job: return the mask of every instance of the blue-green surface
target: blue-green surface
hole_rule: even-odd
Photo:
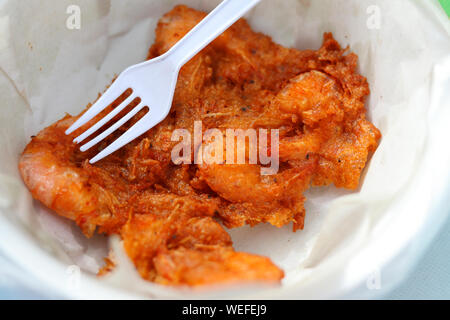
[[[445,225],[413,272],[400,287],[396,289],[385,297],[385,299],[450,299],[450,218]]]
[[[449,17],[450,17],[450,0],[439,0],[440,3],[446,12]]]

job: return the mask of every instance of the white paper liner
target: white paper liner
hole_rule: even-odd
[[[364,182],[357,193],[331,187],[310,189],[307,193],[305,230],[293,234],[290,226],[280,229],[266,225],[230,230],[236,249],[268,256],[287,273],[281,287],[261,290],[257,288],[197,293],[160,287],[141,280],[123,253],[118,239],[111,240],[121,264],[112,275],[90,281],[91,287],[100,282],[151,298],[189,298],[205,295],[209,297],[323,297],[342,294],[369,276],[374,268],[381,267],[413,238],[424,222],[435,198],[448,180],[450,153],[435,143],[450,136],[448,100],[436,95],[449,89],[448,77],[435,77],[437,65],[441,74],[450,74],[450,24],[438,7],[437,1],[295,0],[264,0],[248,17],[253,28],[270,35],[277,43],[301,49],[317,49],[321,45],[323,32],[331,31],[339,42],[359,55],[361,73],[367,77],[372,91],[367,105],[369,118],[381,131],[384,139],[365,171]],[[176,4],[181,3],[203,10],[211,10],[219,1],[125,0],[65,0],[23,1],[9,0],[0,4],[0,94],[2,106],[0,117],[0,218],[14,226],[12,232],[26,231],[38,245],[67,265],[76,264],[89,273],[95,273],[108,253],[108,240],[102,236],[85,239],[74,223],[58,217],[33,201],[20,179],[17,168],[18,157],[32,135],[69,113],[77,114],[103,90],[113,77],[128,66],[143,60],[154,38],[154,29],[159,18]],[[74,4],[80,6],[82,17],[81,30],[66,29],[66,7]],[[379,29],[369,29],[367,22],[377,11],[381,20]],[[17,245],[17,255],[27,255],[21,247]],[[433,174],[433,180],[423,180]]]

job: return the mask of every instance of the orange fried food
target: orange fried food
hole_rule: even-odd
[[[19,168],[25,183],[34,197],[59,214],[75,221],[89,237],[95,232],[121,235],[127,253],[144,279],[162,284],[194,286],[254,281],[279,282],[284,273],[267,258],[234,251],[230,237],[216,219],[220,219],[227,228],[238,227],[247,224],[269,223],[278,227],[292,223],[294,230],[303,229],[305,213],[303,192],[312,185],[320,186],[332,184],[353,190],[358,187],[361,174],[371,154],[378,146],[380,132],[366,119],[364,102],[369,90],[366,79],[357,73],[357,56],[340,47],[330,34],[325,34],[323,46],[318,51],[288,49],[274,43],[269,37],[253,32],[245,20],[240,20],[181,69],[170,114],[163,122],[117,152],[94,165],[87,161],[136,122],[146,111],[140,113],[103,142],[86,153],[81,153],[71,141],[127,98],[126,93],[83,128],[67,137],[64,132],[78,117],[68,116],[34,136],[20,158]],[[279,131],[279,170],[272,175],[261,175],[261,164],[231,164],[226,162],[176,165],[170,157],[176,142],[171,140],[174,129],[187,129],[193,137],[195,121],[201,121],[203,132],[213,128],[224,134],[229,129],[262,129]],[[183,6],[177,6],[160,20],[156,30],[156,40],[149,52],[149,58],[159,56],[168,50],[204,17],[205,13]]]
[[[19,168],[24,181],[34,197],[62,216],[76,221],[85,234],[91,235],[99,224],[101,225],[110,219],[110,208],[108,208],[109,197],[109,192],[104,191],[98,184],[91,184],[89,174],[80,165],[74,157],[77,153],[77,147],[72,143],[73,137],[65,136],[64,131],[74,122],[74,118],[67,117],[39,133],[25,149],[20,159]]]
[[[295,230],[303,228],[304,210],[302,193],[310,185],[327,185],[333,183],[338,187],[356,189],[370,153],[375,150],[381,136],[379,131],[365,119],[365,98],[370,92],[366,79],[357,73],[357,56],[340,47],[330,34],[325,34],[323,46],[317,51],[288,49],[274,43],[269,37],[253,32],[245,20],[241,20],[232,27],[184,67],[181,71],[171,115],[175,115],[173,121],[175,128],[188,128],[193,135],[193,121],[202,120],[204,131],[211,128],[280,129],[280,171],[277,176],[262,177],[257,174],[258,169],[249,165],[206,165],[198,167],[197,176],[220,196],[221,202],[218,213],[228,228],[265,222],[281,226],[293,221]],[[155,44],[150,51],[150,58],[163,54],[204,17],[202,13],[180,5],[163,17],[158,25]]]
[[[277,282],[283,277],[283,272],[279,269],[267,258],[233,251],[231,238],[220,225],[210,217],[200,217],[188,218],[181,212],[176,210],[165,217],[158,217],[151,214],[136,216],[127,223],[123,230],[124,246],[143,278],[157,283],[169,285],[185,285],[194,286],[216,284],[230,284],[239,282],[263,280]]]
[[[248,224],[253,226],[262,222],[267,222],[279,228],[293,221],[295,230],[303,228],[304,212],[304,203],[305,199],[301,193],[309,186],[312,166],[302,164],[297,167],[286,169],[276,175],[266,176],[261,176],[259,166],[255,165],[211,165],[199,170],[199,176],[206,181],[211,189],[215,191],[222,199],[218,212],[226,226],[233,227]]]

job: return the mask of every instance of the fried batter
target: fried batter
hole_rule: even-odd
[[[365,117],[364,101],[370,91],[366,79],[356,72],[357,56],[340,47],[330,34],[325,34],[323,46],[318,51],[288,49],[274,43],[269,37],[253,32],[245,20],[240,20],[181,69],[170,114],[163,122],[117,152],[94,165],[86,161],[113,141],[144,115],[144,110],[98,146],[82,154],[72,140],[126,99],[124,95],[84,127],[67,137],[64,132],[78,117],[67,116],[34,137],[21,156],[19,168],[25,183],[35,198],[59,214],[75,221],[88,237],[95,232],[121,235],[127,253],[143,278],[160,284],[193,286],[254,281],[280,282],[284,273],[267,258],[234,251],[230,237],[215,219],[220,219],[228,228],[266,223],[279,227],[293,222],[294,230],[303,229],[305,212],[303,192],[311,185],[319,186],[330,185],[352,189],[358,188],[361,173],[371,153],[376,150],[381,134]],[[203,131],[213,128],[223,131],[227,129],[278,129],[280,134],[280,169],[276,175],[260,176],[260,164],[233,165],[229,164],[175,165],[171,160],[171,151],[177,142],[171,141],[172,131],[180,128],[189,130],[193,136],[195,121],[202,121]],[[149,59],[165,53],[204,17],[205,13],[183,6],[177,6],[160,20],[156,30],[156,40],[149,52]]]
[[[260,280],[271,281],[279,281],[283,276],[283,272],[279,269],[267,258],[233,251],[231,238],[220,225],[210,217],[185,218],[183,213],[175,211],[163,219],[151,214],[136,216],[127,223],[123,230],[124,246],[143,278],[162,284],[199,286],[199,285],[231,283]]]

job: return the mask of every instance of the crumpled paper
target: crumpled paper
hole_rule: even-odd
[[[267,225],[230,230],[237,250],[268,256],[287,273],[282,285],[274,288],[216,289],[197,291],[170,289],[147,283],[140,278],[123,252],[119,239],[99,236],[87,240],[73,223],[53,214],[34,201],[21,181],[17,168],[18,157],[32,135],[69,113],[77,114],[106,87],[114,76],[130,65],[143,61],[154,38],[154,29],[159,18],[176,4],[182,3],[206,11],[213,9],[220,1],[194,0],[44,0],[40,1],[11,0],[0,3],[0,94],[2,98],[0,117],[0,235],[0,249],[51,290],[69,297],[97,298],[102,297],[190,298],[197,297],[232,298],[323,298],[343,296],[359,285],[382,273],[384,265],[404,251],[409,252],[403,271],[421,254],[427,241],[417,245],[417,237],[430,238],[430,228],[423,230],[424,225],[432,226],[431,235],[447,212],[436,208],[449,184],[450,152],[447,139],[450,135],[449,91],[450,87],[450,23],[436,1],[377,0],[264,0],[247,16],[253,28],[269,35],[278,43],[300,49],[320,48],[323,32],[331,31],[339,42],[359,55],[361,73],[368,78],[372,92],[367,102],[368,116],[384,135],[381,144],[366,168],[360,190],[354,192],[328,187],[310,189],[307,194],[305,230],[293,234],[289,226],[280,229]],[[115,272],[103,278],[94,277],[111,247],[121,263]],[[67,7],[78,5],[81,13],[80,29],[69,30]],[[69,265],[78,265],[82,270],[77,288],[67,285],[73,274],[66,270]]]

